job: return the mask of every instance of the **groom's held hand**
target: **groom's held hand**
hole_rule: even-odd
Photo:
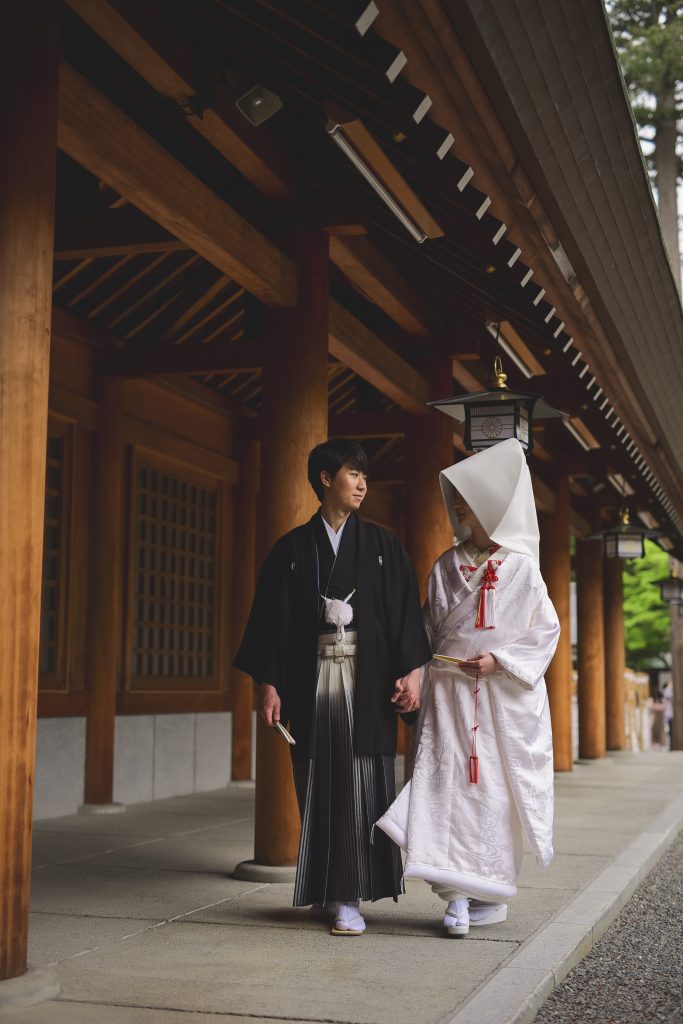
[[[420,705],[420,669],[418,668],[407,675],[397,680],[395,684],[395,692],[391,699],[392,703],[396,705],[397,712],[411,712],[419,709]]]
[[[270,727],[280,720],[281,701],[276,688],[269,684],[264,684],[258,687],[259,697],[259,714],[263,721]]]

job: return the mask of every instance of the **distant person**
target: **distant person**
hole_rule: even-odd
[[[664,717],[668,741],[669,749],[673,749],[673,684],[669,679],[663,688],[662,694],[664,706]]]
[[[653,693],[652,701],[650,706],[651,716],[651,745],[663,747],[667,745],[665,726],[665,705],[662,693],[656,688]]]
[[[451,936],[465,936],[471,927],[504,921],[522,864],[523,836],[542,867],[552,861],[553,789],[553,759],[550,715],[544,675],[558,642],[559,623],[539,570],[539,533],[530,475],[520,443],[511,438],[442,471],[440,481],[444,499],[458,542],[437,560],[429,580],[425,616],[434,656],[425,673],[413,778],[377,825],[407,851],[405,877],[425,879],[447,904],[443,925]]]
[[[333,935],[359,935],[366,929],[359,902],[397,896],[403,892],[401,853],[388,837],[380,832],[371,843],[371,826],[395,798],[396,711],[411,713],[419,707],[419,669],[432,656],[424,630],[414,570],[394,534],[356,515],[367,492],[368,458],[359,444],[339,438],[316,446],[309,455],[308,478],[322,506],[308,522],[287,533],[277,542],[263,564],[251,613],[235,665],[259,683],[260,713],[267,725],[286,721],[297,744],[291,748],[302,827],[294,894],[294,907],[311,905],[333,918]]]

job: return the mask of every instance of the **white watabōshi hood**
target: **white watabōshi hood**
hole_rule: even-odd
[[[445,504],[456,538],[460,541],[469,538],[470,530],[459,523],[454,507],[455,492],[459,493],[470,507],[491,539],[506,550],[531,555],[538,564],[539,558],[539,529],[530,474],[522,447],[516,439],[507,439],[440,472],[440,483]]]

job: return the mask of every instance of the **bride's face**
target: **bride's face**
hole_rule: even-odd
[[[460,525],[470,527],[470,529],[481,529],[481,524],[471,508],[460,494],[456,493],[454,500],[454,508]]]

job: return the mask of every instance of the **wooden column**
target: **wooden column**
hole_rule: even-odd
[[[102,378],[99,383],[97,426],[94,447],[91,510],[89,597],[86,660],[86,684],[88,691],[84,801],[86,808],[113,804],[114,745],[116,698],[121,670],[123,584],[123,529],[124,463],[123,412],[125,381],[120,378]]]
[[[260,442],[252,440],[245,443],[241,451],[238,486],[235,491],[231,631],[234,655],[243,635],[254,594],[256,565],[256,539],[257,495],[259,483]],[[233,667],[231,674],[232,708],[232,779],[236,781],[250,780],[252,771],[252,718],[254,702],[253,683],[250,677]]]
[[[412,417],[407,439],[405,497],[405,546],[416,572],[422,602],[425,598],[427,582],[432,568],[439,555],[453,544],[453,530],[445,508],[439,482],[439,471],[453,464],[453,423],[446,415],[436,410],[426,410],[423,415]],[[434,399],[451,396],[453,390],[451,360],[437,361],[432,368],[432,392]],[[414,754],[412,747],[413,730],[406,727],[404,736],[405,776],[406,781],[411,777]]]
[[[606,721],[606,750],[623,750],[625,746],[625,673],[626,669],[624,616],[623,603],[623,563],[621,559],[605,558],[603,566],[604,578],[605,667]]]
[[[441,553],[453,544],[453,530],[444,505],[439,480],[439,471],[453,464],[453,421],[443,413],[433,409],[411,418],[409,431],[407,436],[405,500],[405,545],[416,571],[421,599],[425,598],[427,581],[434,563]],[[453,390],[451,360],[437,361],[432,368],[432,392],[434,399],[451,396]]]
[[[328,241],[325,235],[313,233],[300,241],[299,249],[299,289],[297,310],[273,314],[275,329],[279,323],[284,326],[263,373],[261,491],[263,527],[259,550],[262,558],[281,535],[310,518],[319,504],[307,479],[307,461],[310,449],[327,438],[328,406],[328,345],[329,269]],[[294,792],[290,753],[283,739],[259,720],[257,730],[255,861],[257,865],[282,866],[295,865],[299,839],[299,815]]]
[[[0,980],[19,977],[27,971],[27,936],[38,670],[47,426],[57,112],[57,43],[56,5],[50,0],[30,0],[4,6],[0,39],[0,93],[2,105],[2,156],[0,160]]]
[[[577,619],[579,728],[579,757],[584,758],[598,758],[604,755],[606,742],[605,725],[604,611],[603,594],[603,557],[602,540],[577,540],[576,552]]]
[[[561,631],[556,652],[546,673],[546,678],[552,721],[554,765],[555,771],[571,771],[573,766],[572,727],[572,660],[570,614],[570,583],[571,573],[570,538],[570,510],[569,477],[561,474],[554,482],[556,501],[554,513],[539,515],[541,545],[540,549],[542,573],[560,622]]]

